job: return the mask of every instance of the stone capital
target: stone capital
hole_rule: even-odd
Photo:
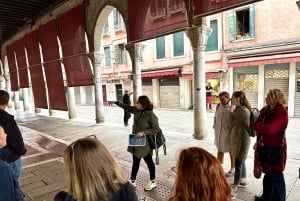
[[[187,28],[185,31],[187,35],[190,40],[191,44],[192,47],[196,49],[200,49],[205,48],[207,44],[208,38],[210,35],[212,31],[212,29],[204,25],[200,25],[202,26],[196,26]]]

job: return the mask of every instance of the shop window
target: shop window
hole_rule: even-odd
[[[289,71],[287,70],[266,70],[265,73],[265,77],[266,79],[281,78],[288,78],[289,76]]]
[[[156,59],[164,59],[165,57],[165,37],[164,36],[156,38]]]
[[[114,46],[115,52],[115,64],[120,65],[125,65],[126,63],[126,53],[125,44],[118,44]]]
[[[111,60],[110,51],[110,47],[104,47],[104,51],[105,61],[105,67],[107,67],[111,66]]]
[[[236,78],[236,86],[237,90],[242,90],[246,92],[257,92],[258,84],[258,74],[254,73],[256,74],[238,74]]]
[[[241,10],[233,10],[229,15],[229,31],[230,41],[241,40],[255,37],[255,33],[254,26],[255,28],[254,13],[254,4],[249,7]]]
[[[297,67],[296,78],[297,79],[296,82],[296,92],[300,92],[300,67]]]
[[[210,27],[212,30],[212,32],[208,39],[207,45],[206,48],[206,52],[213,51],[217,51],[218,49],[218,25],[217,20],[212,20],[210,23]]]
[[[184,54],[184,34],[183,32],[179,32],[174,34],[173,35],[173,56],[175,57],[179,56],[183,56]]]

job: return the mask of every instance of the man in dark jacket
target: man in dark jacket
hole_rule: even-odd
[[[130,91],[126,90],[125,89],[125,94],[123,96],[123,103],[129,106],[131,105],[130,95],[133,94],[128,92]],[[127,126],[128,126],[128,121],[131,116],[132,115],[128,112],[124,111],[124,125]]]
[[[10,98],[9,93],[3,90],[0,90],[0,123],[5,131],[7,135],[7,145],[2,149],[0,149],[0,156],[2,160],[7,162],[8,164],[12,169],[17,180],[20,181],[22,165],[21,164],[21,156],[25,154],[27,150],[26,150],[22,136],[22,135],[15,120],[14,121],[14,116],[9,114],[5,110],[8,104]]]

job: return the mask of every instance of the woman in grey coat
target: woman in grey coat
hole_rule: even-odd
[[[149,135],[154,135],[158,133],[160,129],[157,116],[153,113],[153,105],[150,101],[148,97],[143,95],[139,97],[135,105],[136,106],[129,106],[123,103],[115,102],[115,103],[126,111],[134,114],[134,120],[132,129],[132,133],[139,137]],[[141,158],[143,158],[147,165],[149,170],[150,176],[150,180],[148,184],[144,188],[145,191],[149,191],[156,187],[155,176],[155,165],[153,161],[152,156],[153,151],[150,147],[147,142],[145,146],[131,147],[130,145],[127,150],[132,154],[133,158],[133,162],[131,175],[130,180],[133,185],[136,186],[136,178],[139,168]]]
[[[235,167],[234,182],[231,187],[233,188],[231,193],[232,199],[235,199],[237,193],[238,185],[245,187],[246,185],[246,169],[245,160],[246,160],[250,144],[250,139],[248,131],[250,124],[250,113],[251,107],[243,91],[235,91],[232,95],[230,110],[230,117],[231,135],[231,150],[235,158]]]

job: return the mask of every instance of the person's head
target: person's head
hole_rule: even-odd
[[[129,94],[129,91],[127,90],[125,90],[125,94]]]
[[[230,95],[227,91],[223,91],[219,93],[219,97],[218,95],[220,101],[222,105],[227,105],[229,103],[230,99]]]
[[[148,97],[144,95],[143,95],[139,97],[136,103],[136,107],[139,109],[143,109],[151,111],[153,110],[153,105]]]
[[[244,106],[250,110],[251,108],[251,106],[249,102],[246,97],[245,93],[242,91],[237,91],[233,92],[231,100],[231,103],[235,105],[239,105]]]
[[[224,172],[218,160],[211,154],[205,150],[201,148],[197,147],[191,147],[181,151],[177,163],[177,176],[175,182],[175,194],[171,197],[170,197],[169,201],[199,201],[197,200],[206,201],[230,201],[230,187],[227,182]]]
[[[107,200],[109,195],[109,190],[117,191],[122,184],[126,183],[126,180],[122,173],[120,168],[105,146],[98,140],[94,138],[88,137],[76,141],[69,145],[65,150],[64,154],[64,158],[67,180],[69,187],[69,192],[79,201],[94,201],[98,199],[103,200]]]
[[[5,147],[7,142],[6,141],[7,135],[4,130],[2,126],[0,124],[0,148],[1,148]]]
[[[280,104],[284,104],[282,105],[286,104],[286,99],[284,94],[280,89],[274,88],[276,89],[270,89],[267,94],[266,99],[266,104],[272,108],[273,108],[277,105]]]
[[[0,105],[7,105],[9,101],[10,97],[9,93],[8,92],[4,90],[0,90]]]

